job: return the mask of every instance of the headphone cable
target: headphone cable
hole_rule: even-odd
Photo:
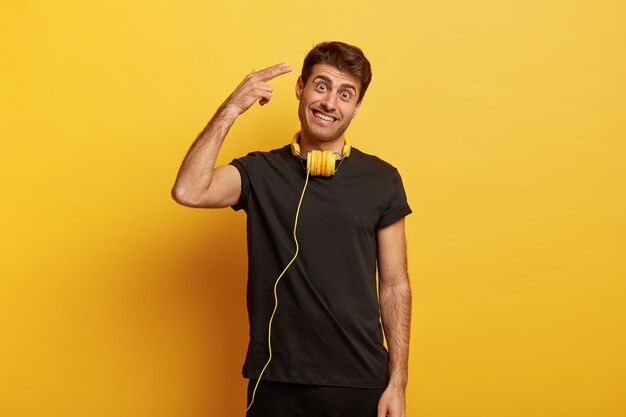
[[[296,234],[299,214],[303,199],[309,180],[309,171],[307,171],[306,179],[297,208],[296,213],[293,231],[293,235],[296,248],[294,256],[275,281],[273,292],[274,292],[275,305],[269,321],[268,330],[268,341],[269,357],[258,378],[254,387],[250,403],[246,409],[246,414],[254,402],[256,392],[259,384],[264,373],[272,359],[271,332],[273,319],[278,307],[278,302],[277,287],[282,277],[295,260],[299,252],[299,246]]]

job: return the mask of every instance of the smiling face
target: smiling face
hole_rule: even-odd
[[[316,64],[312,69],[311,74],[306,82],[299,78],[296,87],[296,96],[300,102],[298,112],[301,124],[301,148],[303,152],[313,149],[327,149],[341,154],[344,140],[344,133],[360,107],[359,97],[361,82],[353,76],[347,73],[339,71],[336,67],[325,64]]]

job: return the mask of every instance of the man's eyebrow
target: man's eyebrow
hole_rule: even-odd
[[[331,79],[326,76],[322,75],[318,75],[316,76],[315,76],[314,80],[320,79],[332,85],[333,83]],[[356,94],[357,90],[355,86],[349,83],[348,83],[341,84],[341,87],[346,88],[353,89]]]

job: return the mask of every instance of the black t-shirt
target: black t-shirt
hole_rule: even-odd
[[[271,333],[273,358],[262,379],[283,382],[366,388],[384,388],[388,378],[388,355],[383,343],[376,283],[377,229],[391,224],[411,213],[400,177],[396,169],[380,159],[353,148],[350,157],[338,164],[336,175],[329,177],[310,177],[300,210],[297,227],[299,254],[278,284],[278,308],[273,321]],[[298,203],[305,183],[306,173],[300,158],[292,156],[289,146],[268,152],[254,152],[231,162],[241,173],[242,195],[233,209],[247,212],[248,276],[247,300],[250,325],[250,341],[242,375],[257,379],[268,358],[268,324],[274,305],[274,282],[295,254],[294,224]]]

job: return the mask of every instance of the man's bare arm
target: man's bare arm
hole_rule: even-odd
[[[405,229],[405,220],[401,219],[395,223],[379,230],[377,235],[378,242],[379,295],[382,321],[388,345],[390,361],[389,362],[390,378],[389,383],[379,402],[378,417],[405,417],[405,394],[408,377],[408,361],[411,307],[411,293],[407,269]]]
[[[254,71],[248,75],[219,108],[214,116],[197,138],[186,155],[180,169],[174,186],[172,190],[172,197],[180,204],[193,207],[215,208],[232,206],[238,201],[241,191],[241,181],[239,172],[231,164],[215,168],[215,163],[221,147],[228,132],[238,117],[247,110],[258,100],[260,105],[265,105],[270,101],[272,93],[272,87],[265,83],[276,77],[292,70],[290,66],[279,64],[260,71]]]

